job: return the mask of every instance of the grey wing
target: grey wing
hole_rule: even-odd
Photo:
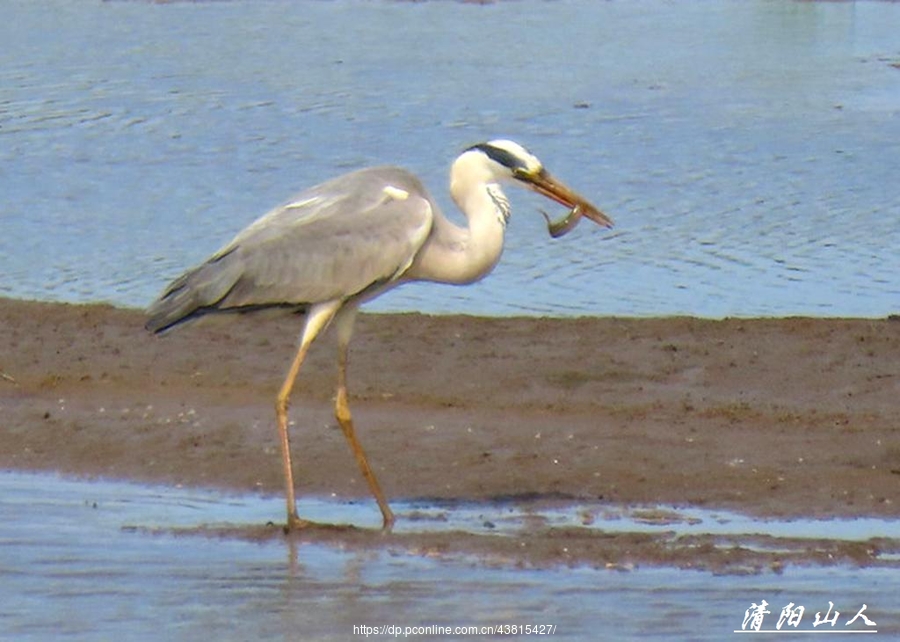
[[[179,322],[206,312],[239,308],[307,304],[349,298],[369,288],[396,279],[409,267],[431,230],[433,209],[427,192],[413,175],[396,168],[372,168],[343,176],[309,189],[249,225],[228,244],[204,263],[176,279],[149,309],[148,329],[159,332]]]

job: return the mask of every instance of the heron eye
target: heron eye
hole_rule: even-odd
[[[534,173],[523,167],[516,167],[512,169],[513,177],[519,179],[527,179],[533,176]]]

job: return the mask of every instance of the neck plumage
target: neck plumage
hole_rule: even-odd
[[[457,284],[471,283],[485,277],[498,262],[502,252],[505,227],[510,214],[509,204],[495,177],[486,169],[482,160],[474,154],[463,154],[454,164],[451,170],[451,194],[455,203],[467,218],[468,226],[463,229],[450,221],[439,211],[435,209],[432,229],[428,239],[419,252],[413,265],[407,274],[409,278]]]

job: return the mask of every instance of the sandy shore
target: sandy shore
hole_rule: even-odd
[[[492,319],[411,315],[362,315],[351,351],[351,403],[361,440],[389,497],[474,501],[565,499],[580,502],[718,507],[763,516],[898,516],[900,477],[900,320],[750,319],[716,321],[687,318]],[[0,299],[0,466],[280,494],[282,483],[273,414],[274,395],[293,353],[301,318],[287,313],[209,318],[159,338],[144,332],[141,311]],[[291,413],[298,494],[367,497],[366,487],[330,412],[335,373],[333,339],[315,344],[295,392]]]

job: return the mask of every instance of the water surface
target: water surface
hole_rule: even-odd
[[[0,481],[0,632],[16,641],[43,640],[345,640],[353,637],[353,626],[482,626],[531,623],[557,625],[553,639],[671,639],[722,640],[741,626],[746,608],[765,599],[773,608],[765,628],[773,628],[781,607],[790,602],[807,606],[803,629],[811,629],[815,610],[824,612],[832,600],[842,612],[839,627],[862,606],[885,637],[900,629],[896,596],[900,583],[896,568],[787,567],[779,573],[724,575],[668,568],[638,567],[626,572],[585,567],[524,569],[500,561],[449,554],[430,556],[389,549],[355,550],[320,544],[302,544],[293,552],[285,541],[250,542],[232,538],[174,535],[169,529],[220,521],[258,524],[281,514],[282,500],[113,482],[87,482],[45,475],[2,473]],[[598,520],[597,527],[651,530],[766,532],[803,537],[808,523],[756,522],[733,514],[689,511],[681,524],[649,524],[629,511]],[[302,507],[311,518],[350,520],[366,527],[378,521],[373,507],[304,498]],[[408,520],[409,504],[399,503],[399,529],[457,528],[485,530],[472,519],[477,507],[453,507],[442,520]],[[833,536],[839,539],[866,539],[874,535],[897,537],[897,521],[867,520],[854,527],[850,519]],[[519,527],[514,509],[507,508],[494,538]],[[548,511],[548,520],[565,523],[567,510]],[[444,509],[416,504],[415,510],[438,513]],[[436,636],[430,639],[482,639],[477,637]]]
[[[7,1],[0,35],[0,295],[145,306],[171,278],[220,247],[255,217],[307,185],[364,165],[394,163],[414,169],[450,211],[445,174],[454,154],[471,143],[502,136],[525,142],[558,175],[597,202],[618,222],[611,234],[584,224],[566,238],[552,242],[536,209],[548,206],[536,196],[516,192],[505,257],[492,277],[473,287],[408,286],[372,304],[372,309],[502,314],[887,315],[900,303],[900,184],[895,177],[900,148],[900,48],[896,36],[900,4],[879,2],[827,3],[762,0],[707,3],[655,2],[520,1],[481,6],[452,2],[177,2]]]

